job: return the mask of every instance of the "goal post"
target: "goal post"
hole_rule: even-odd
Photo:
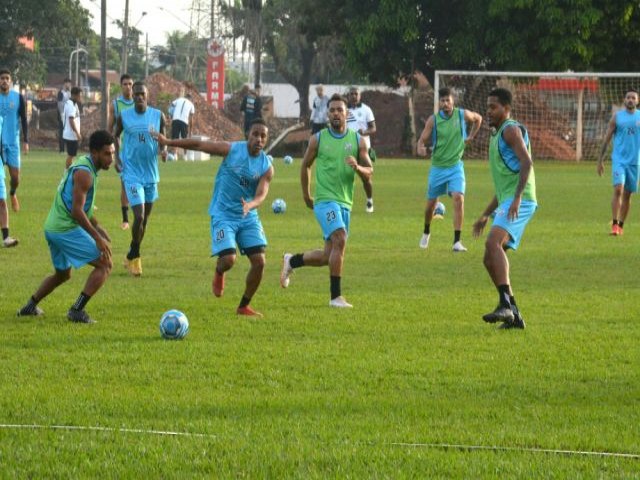
[[[623,108],[623,98],[629,88],[640,89],[640,73],[552,72],[502,72],[437,70],[435,74],[434,89],[434,113],[438,111],[438,90],[445,87],[451,88],[457,106],[480,113],[485,120],[477,138],[467,146],[465,157],[487,159],[490,128],[486,123],[486,99],[492,88],[507,87],[513,94],[512,117],[525,125],[529,131],[534,159],[581,160],[597,160],[612,113]]]

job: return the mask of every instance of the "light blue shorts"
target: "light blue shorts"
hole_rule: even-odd
[[[344,229],[347,234],[349,233],[350,217],[350,210],[336,202],[321,202],[314,205],[314,213],[318,222],[320,225],[323,232],[323,238],[325,241],[329,240],[332,233],[339,229]]]
[[[10,167],[20,169],[21,161],[20,145],[6,145],[2,144],[2,156],[4,164]]]
[[[446,194],[459,193],[464,195],[466,186],[466,181],[462,160],[452,167],[431,167],[429,174],[427,199],[432,200],[438,197]]]
[[[158,198],[158,190],[157,183],[142,184],[138,183],[130,183],[124,180],[125,191],[130,205],[131,207],[147,203],[154,203]]]
[[[526,226],[533,216],[537,208],[537,203],[531,201],[523,200],[521,202],[518,214],[518,218],[513,221],[508,220],[508,211],[514,198],[509,198],[499,205],[495,212],[495,216],[493,220],[493,227],[499,227],[508,232],[510,236],[510,240],[506,243],[506,247],[510,249],[516,250],[520,243]]]
[[[53,265],[55,269],[63,271],[73,267],[77,269],[91,262],[100,258],[101,254],[97,247],[94,239],[80,226],[66,232],[51,232],[45,231],[45,237],[48,244]]]
[[[242,255],[247,249],[263,247],[267,247],[267,239],[262,225],[258,216],[247,217],[240,220],[215,220],[212,216],[210,222],[210,227],[212,243],[211,251],[213,256],[218,255],[221,251],[239,248]]]
[[[634,193],[638,191],[638,164],[633,165],[619,164],[617,162],[612,165],[612,182],[613,186],[624,184],[624,190]]]

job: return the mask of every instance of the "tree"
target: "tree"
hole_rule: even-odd
[[[640,66],[640,60],[636,55],[640,42],[636,33],[640,25],[640,6],[637,1],[569,0],[344,0],[344,10],[350,26],[350,38],[344,45],[351,63],[359,72],[367,74],[371,80],[394,84],[399,75],[418,69],[424,71],[432,82],[434,69],[547,70],[637,70]]]
[[[336,25],[343,25],[339,15],[341,2],[334,0],[328,0],[321,2],[310,2],[303,0],[267,0],[263,14],[265,29],[265,44],[266,50],[274,60],[276,71],[296,88],[299,96],[300,118],[306,120],[310,116],[308,93],[318,53],[321,49],[328,52],[331,47],[338,47],[333,36],[339,36],[340,29],[336,30]],[[326,55],[330,59],[333,55]]]
[[[0,63],[13,70],[22,82],[33,83],[43,83],[47,68],[65,72],[69,54],[75,47],[76,39],[85,42],[91,34],[89,12],[80,5],[79,0],[4,0],[0,5]],[[33,36],[38,47],[34,53],[26,50],[18,43],[18,38],[27,35]]]

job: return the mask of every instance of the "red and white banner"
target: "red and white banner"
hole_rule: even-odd
[[[210,39],[207,44],[208,61],[207,64],[207,99],[208,103],[220,109],[224,108],[224,47],[222,43],[219,39]]]

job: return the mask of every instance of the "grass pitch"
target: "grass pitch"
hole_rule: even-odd
[[[375,164],[375,214],[365,215],[362,189],[358,180],[342,288],[354,310],[330,310],[328,269],[297,269],[287,290],[278,287],[281,254],[322,246],[319,227],[301,199],[298,158],[290,167],[277,158],[275,178],[261,216],[269,241],[265,277],[252,305],[266,315],[261,321],[236,317],[235,310],[243,290],[248,261],[242,257],[228,275],[224,298],[215,299],[209,290],[215,261],[210,256],[207,209],[218,161],[169,163],[161,166],[160,198],[155,207],[142,248],[143,278],[129,278],[122,266],[130,234],[120,231],[119,184],[114,171],[101,173],[96,216],[111,234],[115,265],[111,278],[86,309],[99,322],[92,326],[70,324],[64,316],[83,286],[90,267],[73,272],[72,279],[42,302],[44,318],[15,318],[15,313],[52,269],[41,229],[63,169],[64,156],[36,151],[23,158],[22,212],[11,215],[11,232],[22,241],[16,249],[0,249],[0,363],[0,478],[229,478],[516,478],[640,478],[640,459],[531,452],[531,448],[640,454],[640,322],[638,267],[640,232],[638,206],[633,206],[622,238],[608,237],[610,178],[597,178],[594,164],[537,163],[536,170],[540,206],[517,252],[511,252],[512,283],[528,327],[526,331],[498,331],[480,317],[495,306],[497,295],[482,265],[483,240],[472,240],[469,228],[492,196],[487,163],[467,161],[465,254],[452,254],[451,201],[444,221],[434,221],[429,251],[419,250],[428,164],[424,161],[380,160]],[[192,327],[185,341],[163,341],[157,329],[161,314],[172,307],[185,311]],[[507,447],[526,450],[493,451],[437,448],[408,444],[448,444]],[[287,214],[275,216],[269,206],[278,196],[287,200]],[[199,434],[188,436],[157,435],[151,430]],[[5,425],[40,425],[47,428],[18,428]],[[84,429],[52,429],[57,425]]]

